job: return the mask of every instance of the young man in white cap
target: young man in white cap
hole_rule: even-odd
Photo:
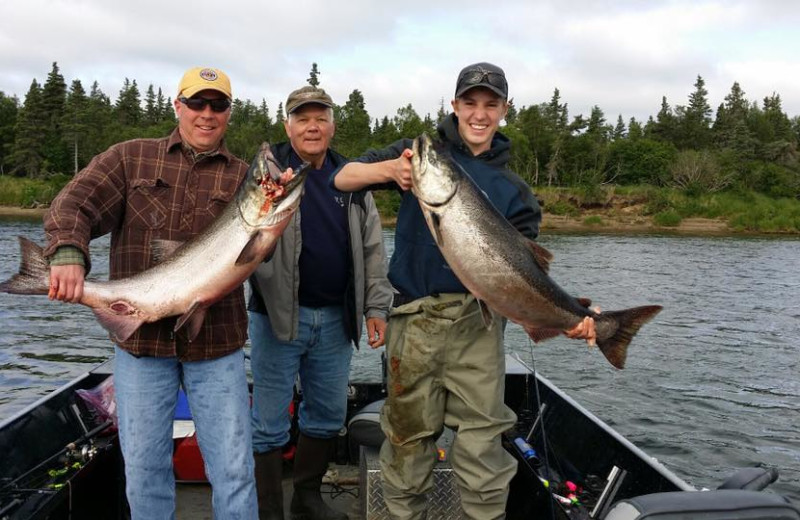
[[[411,139],[403,139],[383,150],[371,152],[340,169],[331,180],[338,189],[388,188],[401,190],[402,196],[395,234],[395,249],[389,268],[389,279],[398,292],[387,330],[388,394],[380,420],[386,436],[380,455],[383,495],[391,517],[397,519],[425,519],[426,494],[433,486],[432,472],[436,461],[435,439],[445,425],[458,430],[450,455],[466,518],[485,520],[504,518],[509,483],[516,471],[516,460],[501,446],[501,434],[515,424],[516,416],[504,403],[504,379],[505,373],[502,320],[498,315],[491,330],[485,326],[477,302],[449,268],[428,229],[418,202],[411,192]],[[510,140],[497,130],[508,109],[508,85],[503,69],[485,61],[464,67],[458,77],[452,106],[454,111],[439,124],[438,133],[457,163],[461,165],[510,223],[531,240],[537,237],[542,212],[529,186],[508,168]],[[566,334],[570,336],[594,340],[594,322],[588,319]]]
[[[174,103],[179,125],[169,136],[157,139],[137,139],[117,144],[95,157],[58,195],[44,219],[48,243],[45,252],[50,264],[50,298],[68,302],[80,301],[85,275],[90,269],[89,241],[111,232],[110,279],[127,277],[153,266],[157,262],[152,249],[153,240],[185,241],[200,233],[219,215],[246,174],[249,165],[230,154],[223,142],[230,115],[232,95],[229,77],[217,68],[199,67],[188,70],[180,82]],[[114,381],[121,446],[125,463],[126,489],[132,520],[172,519],[175,515],[175,484],[172,463],[172,425],[179,387],[185,388],[213,493],[214,516],[218,519],[255,519],[257,515],[250,428],[249,400],[242,348],[247,336],[247,315],[241,286],[209,309],[200,333],[190,343],[184,329],[173,332],[176,316],[141,326],[127,341],[115,343]]]

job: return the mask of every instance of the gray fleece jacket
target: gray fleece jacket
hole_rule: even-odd
[[[392,303],[393,291],[387,277],[387,265],[379,216],[372,194],[367,191],[343,193],[347,209],[349,242],[351,255],[350,267],[351,271],[343,303],[348,334],[357,348],[361,336],[364,318],[377,317],[386,320]],[[274,333],[280,341],[289,341],[298,337],[299,306],[298,293],[300,280],[298,263],[302,247],[301,225],[301,212],[297,211],[278,242],[272,256],[260,265],[249,281],[252,290],[248,306],[249,310],[267,314]],[[291,146],[289,142],[272,145],[272,151],[283,169],[288,165]],[[346,158],[329,149],[327,154],[337,168],[347,162]]]

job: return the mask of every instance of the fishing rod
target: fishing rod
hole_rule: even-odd
[[[99,426],[87,432],[77,439],[67,444],[65,447],[27,471],[6,483],[0,488],[0,492],[6,492],[9,488],[14,487],[21,481],[30,475],[34,473],[66,453],[76,451],[78,446],[93,438],[113,424],[113,420],[108,420]],[[82,457],[90,459],[92,455],[89,450],[83,449],[81,453]]]

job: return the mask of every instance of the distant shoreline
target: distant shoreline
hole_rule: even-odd
[[[0,217],[14,217],[27,220],[40,219],[43,217],[48,208],[47,207],[33,208],[32,209],[7,206],[0,206]]]
[[[733,235],[737,236],[758,235],[780,236],[783,234],[742,232],[730,229],[725,221],[720,219],[689,218],[683,219],[679,225],[674,227],[656,226],[649,217],[636,217],[622,218],[600,214],[593,212],[593,216],[597,216],[601,219],[600,223],[588,224],[584,221],[588,215],[579,218],[575,218],[545,213],[541,228],[543,235],[549,232],[558,233],[608,233],[631,234],[654,233],[669,233],[685,235],[716,236]],[[0,206],[0,218],[16,218],[28,220],[41,220],[48,208],[37,208],[29,209],[5,206]],[[395,218],[385,218],[381,220],[385,227],[395,227]]]

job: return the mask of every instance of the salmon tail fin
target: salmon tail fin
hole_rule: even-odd
[[[532,255],[535,262],[545,274],[549,272],[549,266],[554,256],[545,248],[532,240],[527,240],[526,243]]]
[[[36,243],[24,237],[18,236],[21,254],[19,272],[6,281],[0,283],[0,291],[13,294],[42,295],[48,294],[50,281],[49,276],[49,265],[43,254],[43,249]]]
[[[613,320],[616,324],[616,329],[613,335],[602,340],[598,338],[597,345],[609,362],[618,369],[624,368],[629,343],[640,328],[662,310],[663,306],[653,305],[651,306],[643,306],[624,310],[604,312],[594,316],[595,320],[600,321]]]

